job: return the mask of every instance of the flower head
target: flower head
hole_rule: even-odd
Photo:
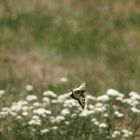
[[[33,101],[37,100],[37,96],[35,95],[28,95],[26,98],[27,101]]]
[[[140,100],[140,95],[138,93],[134,92],[130,92],[129,95],[131,98],[131,99],[136,100]]]
[[[54,97],[54,98],[58,96],[53,92],[54,91],[48,90],[44,92],[43,95],[49,97]]]
[[[31,91],[35,88],[33,86],[29,84],[30,85],[26,85],[26,87],[25,87],[27,91]]]
[[[62,77],[60,80],[61,83],[67,83],[68,81],[69,80],[65,77]]]
[[[41,120],[39,116],[35,115],[33,116],[32,116],[31,120],[27,123],[30,125],[35,125],[40,126],[41,124]]]
[[[112,89],[108,89],[107,92],[106,92],[108,96],[121,97],[125,96],[124,95],[116,90]]]
[[[0,97],[1,97],[5,94],[5,90],[0,90]]]
[[[110,99],[108,95],[103,95],[98,97],[97,96],[97,101],[100,101],[105,102],[110,100],[108,99]]]
[[[35,110],[34,109],[33,113],[40,116],[45,117],[46,117],[46,116],[51,114],[51,111],[49,110],[47,110],[43,108],[39,108]]]

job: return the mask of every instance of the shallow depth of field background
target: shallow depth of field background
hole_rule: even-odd
[[[86,82],[88,94],[96,95],[94,96],[104,94],[108,88],[113,88],[123,93],[127,93],[133,90],[133,91],[140,92],[140,1],[138,0],[59,0],[61,1],[53,0],[0,0],[0,89],[3,89],[10,93],[7,97],[6,105],[8,105],[13,101],[17,100],[24,97],[25,85],[32,84],[36,92],[33,94],[38,94],[47,89],[52,90],[57,93],[60,94],[64,93],[83,82]],[[61,82],[62,78],[67,78],[69,82],[65,83]]]

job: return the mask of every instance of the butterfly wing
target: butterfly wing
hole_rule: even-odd
[[[85,102],[85,94],[83,94],[87,91],[83,90],[74,90],[70,96],[71,97],[79,102],[79,103],[84,110]]]
[[[85,106],[85,97],[84,93],[81,93],[80,97],[77,99],[82,108],[83,110]]]

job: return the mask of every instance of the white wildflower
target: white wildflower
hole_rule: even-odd
[[[112,137],[113,138],[115,138],[121,135],[121,132],[116,130],[114,132],[113,130]]]
[[[135,113],[140,113],[140,109],[138,109],[135,107],[131,107],[131,111]]]
[[[1,112],[10,112],[10,108],[6,107],[3,107]]]
[[[117,98],[114,100],[119,101],[123,103],[124,103],[124,97],[123,96],[120,96],[116,97]]]
[[[40,107],[40,103],[38,102],[36,102],[32,104],[34,105],[32,106],[36,107]]]
[[[54,118],[55,120],[54,116],[48,115],[50,116],[47,116],[49,121],[52,123],[54,123]]]
[[[22,116],[18,115],[16,118],[17,120],[21,120],[22,118]]]
[[[91,118],[93,119],[90,121],[94,122],[98,120],[96,118]]]
[[[124,117],[124,114],[120,113],[119,111],[115,111],[114,113],[116,116],[116,117],[120,118]]]
[[[21,110],[22,110],[22,106],[16,105],[12,105],[11,107],[11,111],[13,111],[17,112]]]
[[[100,103],[96,103],[95,106],[95,110],[94,108],[95,112],[103,112],[107,110],[106,106],[104,104]]]
[[[106,93],[108,96],[120,97],[124,97],[124,95],[116,90],[112,89],[108,89]]]
[[[106,107],[105,106],[101,108],[97,108],[97,107],[93,110],[96,112],[102,112],[106,111]]]
[[[56,116],[58,117],[54,118],[54,123],[59,123],[64,120],[65,120],[65,117],[63,116]]]
[[[70,114],[70,113],[69,109],[63,109],[61,112],[62,115],[64,116]]]
[[[49,129],[44,129],[40,130],[41,135],[42,134],[46,134],[45,133],[49,132]]]
[[[63,122],[66,124],[64,125],[69,125],[71,123],[68,121]]]
[[[55,130],[59,129],[58,128],[57,126],[54,126],[50,129]]]
[[[107,128],[107,124],[103,123],[100,123],[99,126],[101,128]]]
[[[88,108],[91,110],[95,108],[94,105],[90,104],[89,103]]]
[[[91,100],[95,101],[96,99],[97,98],[91,95],[88,95],[86,96],[87,100]]]
[[[23,108],[23,107],[28,105],[27,101],[19,100],[21,101],[15,102],[13,103],[11,107],[11,111],[18,112],[23,110],[27,107]]]
[[[95,107],[101,107],[101,109],[104,105],[105,104],[99,102],[95,104]]]
[[[41,123],[41,120],[39,116],[35,115],[33,116],[32,116],[31,120],[27,123],[30,125],[39,125],[40,127]]]
[[[132,91],[132,92],[129,93],[129,96],[132,98],[130,99],[136,100],[140,100],[140,95],[137,93]]]
[[[54,97],[54,98],[58,96],[53,92],[54,91],[48,90],[44,92],[43,95],[43,96]]]
[[[34,89],[33,85],[29,85],[31,84],[27,85],[25,86],[27,87],[25,87],[27,91],[32,91]]]
[[[69,80],[65,77],[62,77],[60,80],[61,83],[67,83],[68,81]]]
[[[76,115],[78,114],[75,113],[71,114],[72,119],[73,118],[78,116]]]
[[[32,118],[32,119],[37,120],[41,118],[37,115],[33,115]]]
[[[11,115],[15,117],[19,114],[16,112],[12,112],[11,110],[10,115]]]
[[[58,101],[62,103],[69,97],[69,94],[67,93],[63,94],[58,96]]]
[[[66,101],[65,99],[63,106],[65,107],[69,107],[70,108],[74,106],[78,106],[78,104],[76,100],[71,99],[67,99]]]
[[[33,101],[37,100],[37,96],[35,95],[28,95],[26,98],[27,101]]]
[[[123,131],[122,129],[123,137],[127,138],[133,135],[134,134],[130,131],[125,129]]]
[[[22,112],[23,117],[24,116],[28,116],[28,112],[24,112],[26,111]]]
[[[16,103],[16,104],[20,106],[28,105],[28,102],[23,100],[21,100]]]
[[[106,113],[103,114],[104,117],[108,117],[109,115]]]
[[[86,109],[80,113],[79,116],[81,117],[85,117],[95,113],[95,111],[93,110],[86,110]]]
[[[97,126],[99,126],[100,123],[98,121],[94,121],[94,124]]]
[[[26,105],[22,107],[23,112],[24,111],[28,111],[29,109],[30,108]]]
[[[51,104],[50,103],[50,99],[47,97],[43,97],[42,101],[47,105]]]
[[[56,99],[54,99],[52,100],[51,101],[52,104],[57,104],[62,102]]]
[[[127,98],[126,100],[125,98],[123,102],[126,103],[131,106],[135,106],[139,104],[139,101],[131,99],[132,98]]]
[[[51,112],[52,111],[41,108],[39,108],[35,110],[34,109],[33,113],[39,115],[43,117],[47,117],[46,116],[51,114]]]
[[[98,97],[97,96],[97,101],[100,101],[105,102],[110,100],[108,99],[110,99],[108,95],[103,95]]]
[[[1,97],[5,94],[5,90],[0,90],[0,97]]]
[[[41,124],[41,119],[39,117],[35,116],[31,117],[33,118],[27,123],[30,125],[35,125],[40,126]]]
[[[0,112],[0,118],[4,118],[8,116],[9,115],[11,111],[10,108],[6,107],[3,107],[1,111]]]

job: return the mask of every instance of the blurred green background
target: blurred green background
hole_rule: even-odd
[[[88,1],[80,0],[59,0],[61,1],[53,0],[0,0],[0,88],[8,90],[11,93],[17,93],[23,89],[28,84],[32,84],[36,90],[41,91],[48,88],[58,93],[62,93],[66,92],[71,88],[77,86],[82,82],[86,82],[88,92],[95,95],[102,94],[109,88],[113,88],[126,93],[132,90],[139,92],[140,90],[140,12],[140,0],[86,0]],[[60,80],[63,77],[69,78],[67,83],[61,83]]]

